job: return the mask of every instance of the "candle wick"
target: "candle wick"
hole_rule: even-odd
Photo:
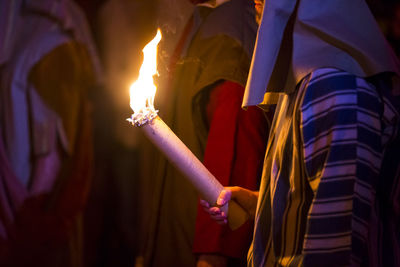
[[[158,110],[155,110],[153,107],[147,106],[143,109],[142,109],[138,112],[131,115],[131,118],[128,118],[127,121],[128,121],[133,125],[139,127],[145,125],[150,122],[155,118],[158,116]]]

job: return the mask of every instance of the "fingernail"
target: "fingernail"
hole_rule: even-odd
[[[209,206],[208,202],[204,201],[200,203],[202,204],[201,205],[206,207],[209,208]]]

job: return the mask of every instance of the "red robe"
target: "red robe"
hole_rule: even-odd
[[[209,123],[209,133],[204,158],[204,164],[211,172],[224,186],[231,185],[241,186],[251,190],[258,190],[268,131],[267,120],[262,110],[256,107],[251,107],[246,111],[241,108],[244,89],[241,85],[230,81],[224,81],[216,86],[210,94],[210,100],[207,106],[207,115]],[[252,235],[253,221],[249,221],[235,231],[231,231],[228,226],[221,226],[216,223],[199,207],[197,217],[193,251],[200,254],[218,254],[235,258],[244,258],[248,250]]]

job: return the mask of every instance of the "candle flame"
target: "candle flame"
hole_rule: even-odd
[[[132,118],[127,120],[132,123],[139,126],[151,120],[156,116],[157,116],[157,112],[154,108],[154,98],[157,88],[153,80],[153,75],[158,75],[157,70],[157,50],[158,44],[162,38],[160,29],[158,29],[155,37],[142,49],[144,56],[143,62],[139,72],[139,76],[137,80],[130,86],[130,106],[133,111]]]

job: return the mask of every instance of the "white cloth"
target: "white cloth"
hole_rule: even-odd
[[[294,90],[295,86],[305,75],[318,68],[331,67],[343,70],[361,77],[367,77],[383,72],[392,72],[400,75],[400,64],[379,28],[365,1],[359,0],[354,1],[342,0],[329,1],[321,0],[265,0],[264,8],[252,61],[249,77],[243,102],[243,106],[267,104],[268,94],[284,92],[289,93]]]

